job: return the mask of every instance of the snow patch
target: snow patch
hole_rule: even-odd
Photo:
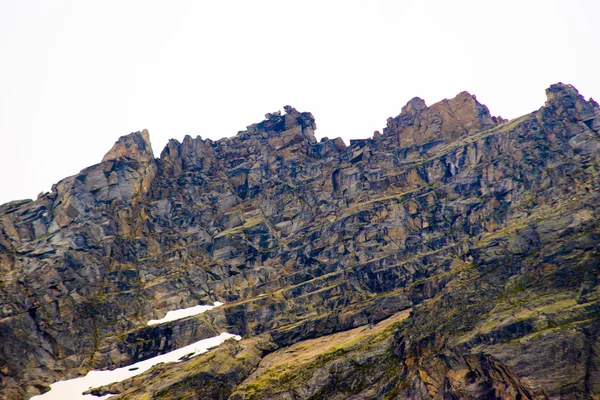
[[[199,305],[187,308],[169,311],[167,313],[162,319],[148,321],[147,325],[155,325],[173,321],[184,318],[190,316],[197,315],[204,312],[223,305],[223,303],[217,301],[210,305]]]
[[[161,355],[124,367],[113,370],[100,371],[92,370],[86,376],[63,381],[59,381],[51,385],[51,390],[41,395],[32,397],[31,400],[99,400],[106,399],[112,396],[111,394],[100,397],[91,395],[83,395],[82,393],[90,389],[122,381],[145,372],[154,366],[160,363],[178,362],[182,358],[188,359],[206,352],[210,349],[218,346],[230,338],[241,340],[240,336],[224,332],[217,336],[201,340],[189,345],[165,354]]]

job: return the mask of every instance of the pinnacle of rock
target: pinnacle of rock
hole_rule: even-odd
[[[427,108],[426,104],[424,100],[418,97],[413,97],[401,110],[401,114],[414,114],[419,112]]]
[[[402,108],[402,112],[397,117],[388,119],[387,126],[384,130],[384,136],[395,136],[401,148],[416,145],[420,145],[438,140],[449,142],[462,138],[476,131],[490,128],[497,123],[492,117],[486,106],[479,103],[475,97],[467,92],[462,92],[450,100],[446,99],[427,107],[423,100],[417,97],[413,98]]]
[[[103,157],[102,161],[120,160],[125,159],[141,162],[148,162],[154,159],[153,151],[150,141],[148,130],[144,129],[143,131],[139,131],[120,137],[107,154]]]
[[[571,85],[560,82],[559,83],[553,84],[548,88],[546,90],[547,101],[546,104],[556,100],[562,97],[579,97],[579,93],[576,88]]]
[[[249,134],[257,138],[263,134],[272,139],[276,146],[280,147],[292,141],[294,142],[306,140],[312,144],[317,142],[314,132],[316,128],[315,120],[312,114],[308,112],[300,112],[287,104],[284,108],[285,114],[282,116],[280,111],[266,114],[264,121],[247,126],[247,131],[239,133],[244,137]]]

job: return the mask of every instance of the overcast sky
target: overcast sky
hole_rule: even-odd
[[[171,137],[181,141],[186,134],[215,139],[231,135],[288,104],[316,115],[318,137],[366,138],[384,127],[387,117],[395,116],[409,99],[417,95],[430,104],[468,90],[494,114],[510,119],[539,108],[545,101],[544,89],[558,80],[575,85],[584,96],[600,99],[600,1],[526,1],[348,1],[174,1],[0,0],[0,204],[18,198],[33,198],[59,180],[101,160],[120,135],[148,128],[156,157]]]

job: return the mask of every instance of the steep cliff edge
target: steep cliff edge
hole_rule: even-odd
[[[0,205],[0,396],[7,398],[30,397],[57,379],[74,377],[88,370],[122,366],[227,330],[246,338],[189,361],[161,367],[109,389],[127,398],[324,398],[535,398],[593,398],[600,395],[598,324],[600,289],[598,204],[600,139],[600,111],[594,100],[586,101],[570,85],[556,84],[547,89],[548,101],[539,110],[510,122],[495,117],[468,92],[428,107],[421,99],[413,98],[379,135],[345,145],[341,139],[316,141],[313,115],[286,106],[284,114],[274,113],[231,138],[216,141],[188,138],[170,141],[157,160],[152,154],[147,130],[121,138],[102,162],[64,180],[37,200]],[[148,327],[144,324],[169,310],[219,300],[227,305],[168,325]],[[291,357],[273,357],[268,354],[292,354],[322,336],[326,342],[298,363]]]

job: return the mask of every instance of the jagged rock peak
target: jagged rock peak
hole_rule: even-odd
[[[550,86],[546,91],[547,100],[543,109],[544,115],[552,114],[556,116],[568,117],[571,121],[583,121],[591,129],[596,132],[600,132],[600,110],[597,102],[590,98],[587,102],[574,86],[560,82]]]
[[[425,143],[438,140],[453,141],[473,132],[494,126],[498,122],[491,115],[487,107],[477,101],[476,97],[464,90],[451,100],[445,99],[428,107],[422,99],[417,97],[410,100],[402,109],[401,113],[397,117],[388,119],[387,126],[384,130],[384,136],[397,136],[400,147],[406,147],[414,145],[421,145]]]
[[[401,114],[413,114],[427,108],[426,104],[424,100],[418,97],[413,97],[401,110]]]
[[[555,100],[559,99],[563,97],[581,97],[579,93],[575,87],[571,85],[562,83],[563,82],[559,82],[553,85],[546,89],[546,93],[547,99],[546,105]]]
[[[102,162],[120,159],[127,159],[142,162],[148,162],[154,159],[154,157],[150,141],[148,130],[144,129],[143,131],[134,132],[128,135],[120,137],[108,153],[103,157]]]
[[[309,112],[300,112],[287,104],[284,108],[285,114],[281,116],[281,112],[277,111],[273,113],[267,113],[264,120],[262,122],[249,125],[246,132],[251,134],[264,133],[270,134],[270,135],[282,133],[294,129],[299,129],[308,135],[310,141],[312,137],[316,143],[314,136],[314,130],[316,130],[316,124],[313,115]]]

